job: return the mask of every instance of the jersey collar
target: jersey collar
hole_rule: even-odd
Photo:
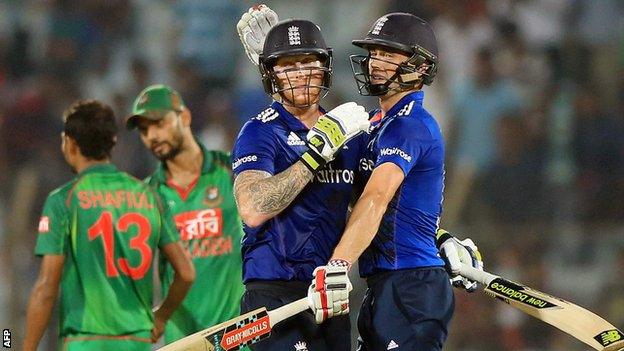
[[[83,176],[87,174],[96,173],[110,173],[117,172],[118,170],[116,166],[114,164],[110,163],[100,163],[88,167],[81,171],[77,176],[79,177]]]
[[[203,155],[203,160],[201,172],[202,175],[210,172],[214,169],[213,155],[210,153],[208,151],[202,143],[195,139],[199,146]],[[160,162],[158,168],[152,177],[160,183],[166,183],[166,162]]]
[[[420,90],[408,94],[399,100],[384,116],[393,116],[397,114],[403,107],[413,101],[418,105],[422,107],[424,96],[424,91]]]
[[[285,109],[283,105],[277,101],[274,101],[271,106],[274,109],[278,112],[281,120],[285,122],[290,130],[295,131],[308,131],[309,129],[298,119]],[[324,114],[327,112],[323,108],[319,106],[319,110]]]

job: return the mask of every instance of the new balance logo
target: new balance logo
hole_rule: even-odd
[[[291,146],[300,146],[305,145],[305,142],[298,137],[294,132],[290,132],[287,139],[287,144]]]
[[[268,108],[260,113],[255,117],[252,119],[258,120],[264,123],[268,122],[272,120],[273,120],[279,116],[279,113],[272,108]]]
[[[301,40],[299,30],[300,29],[296,26],[292,26],[288,28],[288,33],[289,45],[293,46],[294,45],[301,45]]]
[[[413,106],[414,105],[414,101],[411,101],[411,102],[403,107],[397,114],[397,116],[405,116],[410,114]]]
[[[399,345],[393,340],[391,340],[388,345],[387,348],[387,350],[395,349],[399,347]]]
[[[379,19],[375,26],[371,32],[371,34],[375,35],[379,35],[380,33],[380,32],[387,21],[388,20],[387,17],[382,17],[384,18]]]

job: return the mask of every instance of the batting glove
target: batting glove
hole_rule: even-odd
[[[301,159],[306,166],[313,172],[314,172],[333,159],[345,143],[363,131],[368,131],[370,124],[368,120],[368,114],[363,107],[353,102],[349,102],[338,106],[319,118],[307,135],[307,145],[309,150],[302,155]]]
[[[266,5],[262,4],[250,8],[247,12],[243,14],[237,24],[237,30],[241,42],[250,61],[256,65],[259,63],[259,54],[262,53],[265,39],[269,31],[279,20],[277,14]]]
[[[350,264],[344,260],[332,260],[325,266],[321,266],[316,268],[313,273],[314,278],[308,290],[308,302],[315,316],[316,323],[319,324],[332,317],[349,313],[349,293],[352,289],[351,283],[348,277],[348,272]]]
[[[463,288],[468,292],[473,292],[477,290],[477,282],[463,277],[459,275],[461,270],[461,263],[469,265],[479,270],[483,271],[483,263],[481,255],[477,247],[472,240],[468,238],[463,240],[459,240],[443,229],[438,229],[436,242],[441,256],[445,262],[445,267],[451,278],[451,282],[455,288]]]

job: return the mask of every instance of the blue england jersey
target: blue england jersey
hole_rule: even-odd
[[[375,117],[371,120],[373,125],[368,150],[369,168],[376,167],[387,162],[395,163],[403,171],[405,178],[390,203],[381,221],[379,229],[371,244],[359,259],[360,274],[364,277],[383,271],[444,265],[435,244],[435,235],[441,215],[444,183],[444,161],[445,151],[443,138],[437,121],[422,107],[424,92],[418,91],[405,96],[390,109],[379,123],[375,123]],[[372,111],[372,115],[379,111]]]
[[[256,280],[285,280],[310,281],[313,271],[316,267],[327,263],[345,228],[348,208],[355,185],[360,181],[358,166],[366,150],[368,134],[360,134],[347,143],[333,161],[329,163],[317,172],[313,180],[299,193],[290,206],[277,215],[260,226],[252,228],[245,225],[242,245],[243,267],[243,278],[245,282]],[[274,102],[271,106],[244,124],[238,136],[233,149],[233,169],[235,176],[246,170],[264,170],[272,175],[278,174],[297,162],[299,158],[307,149],[305,142],[309,129],[300,121],[292,115],[278,102]]]

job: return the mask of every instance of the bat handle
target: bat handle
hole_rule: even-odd
[[[269,316],[270,316],[271,326],[272,327],[283,320],[304,311],[309,308],[308,299],[305,297],[290,303],[268,312]]]
[[[461,268],[460,275],[464,277],[478,282],[486,286],[492,281],[499,277],[495,275],[485,271],[481,271],[467,264],[461,263]]]

